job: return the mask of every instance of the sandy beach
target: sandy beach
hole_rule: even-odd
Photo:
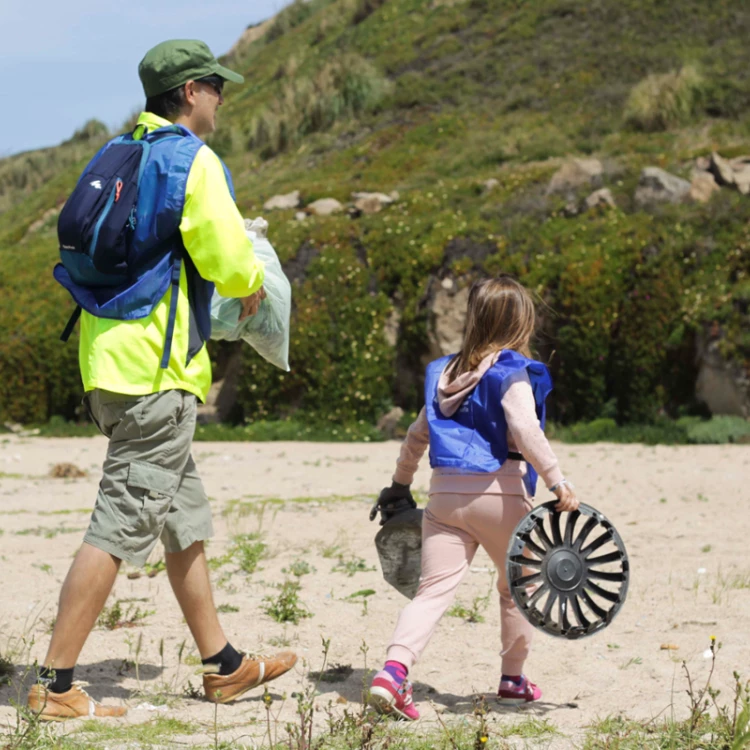
[[[746,674],[750,663],[750,515],[745,504],[750,468],[750,446],[561,445],[553,444],[566,475],[575,483],[580,499],[602,511],[617,526],[629,553],[632,571],[628,600],[612,626],[592,637],[569,643],[538,632],[526,672],[545,692],[542,701],[522,713],[549,720],[560,733],[544,740],[543,747],[574,747],[585,726],[601,717],[621,714],[640,719],[687,712],[683,659],[700,683],[712,662],[705,656],[712,634],[721,643],[714,684],[729,694],[734,669]],[[342,682],[320,681],[317,720],[322,729],[326,712],[358,711],[368,671],[379,666],[403,598],[383,581],[373,540],[378,527],[367,519],[373,497],[390,479],[400,444],[390,442],[375,444],[251,443],[195,443],[194,455],[213,506],[216,535],[208,547],[209,558],[218,558],[213,575],[217,603],[230,641],[246,650],[267,653],[288,646],[301,656],[296,668],[269,686],[282,738],[284,722],[294,717],[294,694],[310,686],[309,672],[321,668],[323,639],[330,639],[329,664],[341,666]],[[82,537],[96,496],[106,444],[105,438],[49,439],[8,436],[0,442],[0,561],[4,589],[0,609],[0,654],[6,654],[24,632],[30,641],[15,672],[20,676],[29,662],[43,658],[61,584]],[[149,612],[134,628],[95,629],[85,647],[76,673],[96,699],[126,703],[130,710],[123,722],[143,723],[161,714],[197,723],[200,730],[179,742],[205,744],[213,738],[214,706],[187,694],[201,682],[195,674],[197,655],[164,573],[130,579],[135,570],[124,565],[109,604],[120,600],[123,612]],[[422,720],[412,731],[421,732],[437,726],[436,710],[447,723],[470,713],[475,693],[488,696],[491,726],[518,721],[518,713],[496,710],[493,699],[499,676],[499,613],[494,588],[479,624],[446,616],[412,676]],[[264,736],[266,716],[260,689],[235,704],[218,708],[221,737],[239,747]],[[290,566],[300,560],[311,570],[301,577],[300,603],[312,614],[297,625],[277,623],[263,612],[264,598],[278,596],[276,585],[291,577]],[[253,575],[242,573],[233,559],[221,562],[235,534],[259,533],[268,550]],[[456,599],[467,606],[490,591],[493,579],[489,558],[480,550]],[[0,723],[15,722],[14,701],[19,681],[0,689]],[[51,478],[50,469],[68,461],[87,473],[83,478]],[[426,492],[430,471],[425,458],[413,488]],[[164,555],[159,545],[150,560],[156,564]],[[178,666],[178,650],[185,641],[182,664]],[[370,588],[374,595],[348,598]],[[75,731],[74,721],[60,731]]]

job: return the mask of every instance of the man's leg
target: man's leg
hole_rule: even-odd
[[[229,643],[219,622],[213,598],[203,542],[213,535],[210,505],[191,455],[185,467],[178,490],[169,511],[161,537],[164,544],[167,570],[170,582],[200,653],[204,668],[204,689],[209,700],[224,703],[231,702],[246,692],[284,674],[296,663],[296,656],[290,652],[283,652],[273,657],[256,659],[244,656]]]
[[[184,551],[165,554],[167,571],[170,583],[198,648],[202,659],[206,659],[220,652],[227,643],[227,639],[220,625],[213,599],[203,542],[199,541],[194,543]]]
[[[110,554],[83,542],[67,575],[60,594],[58,613],[47,654],[42,665],[54,669],[68,669],[74,667],[85,642],[97,619],[111,591],[120,566],[121,561]]]

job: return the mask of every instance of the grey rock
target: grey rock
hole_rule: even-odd
[[[265,202],[263,207],[265,211],[276,210],[286,210],[296,208],[300,205],[300,191],[296,190],[287,194],[274,196]]]
[[[390,346],[395,347],[397,344],[400,331],[401,315],[400,311],[395,306],[384,324],[384,335],[387,342]]]
[[[377,423],[376,427],[385,437],[390,438],[394,437],[399,422],[404,416],[403,408],[395,407],[380,418]]]
[[[699,203],[707,203],[711,198],[714,193],[720,190],[720,188],[711,172],[698,170],[696,168],[691,175],[691,183],[689,197],[691,201]]]
[[[604,170],[601,160],[591,158],[584,159],[575,158],[565,163],[553,176],[547,188],[547,194],[562,193],[573,191],[583,187],[600,185]]]
[[[734,174],[734,179],[735,185],[739,191],[744,195],[750,194],[750,157],[744,156],[732,160],[731,164]]]
[[[342,212],[344,208],[342,204],[337,200],[332,198],[322,198],[308,205],[306,210],[311,214],[319,216],[328,216],[337,213]]]
[[[499,186],[500,182],[495,178],[491,178],[483,182],[483,187],[485,192],[490,192]]]
[[[728,362],[720,353],[719,338],[710,339],[706,335],[698,340],[698,362],[699,370],[696,385],[696,396],[707,405],[713,415],[732,415],[750,418],[750,378],[744,368],[737,364]]]
[[[376,192],[372,193],[368,192],[354,192],[352,196],[355,208],[365,214],[372,214],[377,213],[394,202],[394,198],[383,193]]]
[[[594,192],[586,198],[585,205],[588,210],[596,209],[601,207],[606,208],[616,208],[616,204],[613,196],[609,188],[603,188]]]
[[[641,207],[646,207],[661,203],[679,203],[688,197],[691,185],[688,181],[671,174],[662,169],[655,167],[647,167],[642,172],[635,195],[635,203]]]
[[[714,151],[711,156],[709,169],[716,179],[717,183],[721,186],[730,186],[734,185],[734,171],[730,162],[722,157]]]
[[[456,291],[454,283],[448,290],[444,285],[445,281],[432,283],[432,292],[429,307],[428,340],[430,348],[430,355],[432,359],[458,351],[462,345],[469,291],[469,284]]]

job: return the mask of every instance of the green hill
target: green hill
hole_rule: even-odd
[[[655,165],[688,179],[697,158],[717,151],[727,157],[750,153],[750,10],[742,2],[627,0],[316,0],[294,3],[259,30],[249,30],[227,59],[247,77],[244,87],[230,86],[212,145],[232,169],[242,214],[255,217],[270,196],[299,189],[304,205],[326,196],[348,204],[354,191],[399,192],[398,201],[375,214],[350,212],[298,221],[293,210],[268,213],[270,237],[295,284],[291,374],[273,370],[244,346],[240,364],[237,417],[277,419],[298,412],[309,420],[372,421],[395,404],[417,408],[423,363],[436,351],[436,300],[460,307],[461,291],[479,273],[512,272],[540,296],[543,321],[537,348],[550,363],[556,383],[552,415],[563,423],[606,415],[627,423],[700,410],[695,394],[699,352],[710,342],[730,369],[746,373],[750,359],[748,226],[750,198],[724,187],[707,202],[639,206],[633,198],[642,168]],[[6,191],[3,174],[18,175],[19,156],[0,161],[0,313],[0,418],[29,422],[73,415],[79,399],[76,346],[57,341],[72,304],[50,277],[56,257],[55,215],[100,135],[94,128],[88,150],[68,145],[24,157],[32,174]],[[604,168],[592,183],[549,194],[550,178],[570,156],[599,159]],[[597,186],[609,187],[618,208],[581,210],[582,200]],[[216,346],[217,377],[221,377],[233,349]]]

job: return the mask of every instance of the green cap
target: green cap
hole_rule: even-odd
[[[147,98],[155,96],[183,85],[190,80],[196,80],[214,74],[234,83],[244,83],[243,76],[221,65],[204,42],[197,40],[169,40],[161,43],[148,51],[139,65],[139,75]]]

